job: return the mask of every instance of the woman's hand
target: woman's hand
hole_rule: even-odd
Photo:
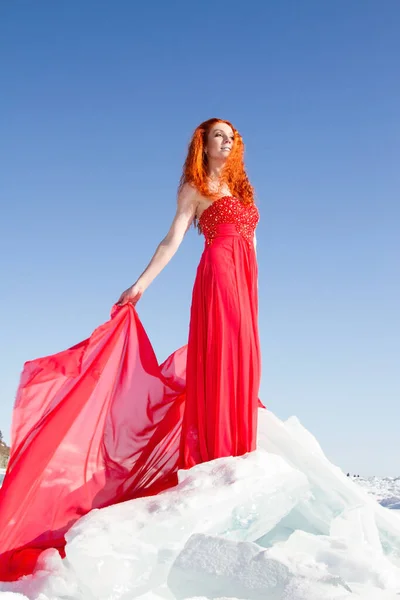
[[[122,293],[119,299],[116,304],[119,306],[122,306],[130,301],[134,306],[138,302],[144,291],[144,287],[137,282],[131,286],[126,290]]]

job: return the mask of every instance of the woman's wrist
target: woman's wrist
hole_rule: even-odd
[[[138,278],[134,285],[140,286],[139,287],[143,290],[141,291],[145,291],[150,283],[150,282],[147,281],[145,276],[143,275]]]

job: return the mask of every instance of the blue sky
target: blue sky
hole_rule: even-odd
[[[0,146],[2,218],[0,224],[1,330],[0,425],[7,440],[16,388],[24,361],[61,350],[87,337],[95,327],[106,320],[114,300],[143,270],[173,219],[177,186],[190,134],[200,121],[215,116],[233,121],[245,139],[247,171],[256,189],[261,218],[258,230],[260,329],[263,356],[262,399],[281,419],[294,414],[316,435],[327,455],[344,469],[362,474],[400,474],[398,431],[400,416],[400,269],[399,265],[400,111],[399,37],[400,5],[396,0],[329,0],[222,2],[131,2],[127,1],[33,2],[15,0],[0,7],[1,98],[2,130]],[[137,309],[160,360],[186,342],[192,285],[203,242],[192,228],[174,259],[148,289]]]

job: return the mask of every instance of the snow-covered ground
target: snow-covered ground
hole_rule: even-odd
[[[383,506],[393,509],[400,509],[400,477],[377,477],[377,476],[366,478],[361,477],[353,479],[361,486]]]
[[[353,481],[361,486],[383,506],[393,509],[400,509],[400,477],[378,477],[380,476],[365,477],[359,476],[361,477],[352,477]],[[0,487],[5,474],[5,469],[0,468]]]
[[[73,526],[67,536],[66,558],[63,562],[55,551],[49,550],[41,556],[36,574],[18,582],[0,584],[0,600],[129,600],[137,597],[143,600],[235,600],[400,600],[400,514],[383,507],[377,501],[399,497],[395,479],[351,479],[327,460],[315,438],[294,417],[283,423],[270,412],[261,410],[258,450],[244,457],[220,459],[180,473],[180,482],[177,487],[155,497],[139,499],[91,512]]]

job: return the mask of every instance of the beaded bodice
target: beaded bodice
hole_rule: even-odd
[[[212,243],[217,234],[217,229],[219,224],[234,224],[237,230],[249,244],[253,244],[254,233],[259,219],[259,213],[255,204],[245,205],[238,198],[230,196],[225,196],[215,201],[208,207],[204,210],[199,219],[199,225],[200,229],[204,235],[208,245]]]

